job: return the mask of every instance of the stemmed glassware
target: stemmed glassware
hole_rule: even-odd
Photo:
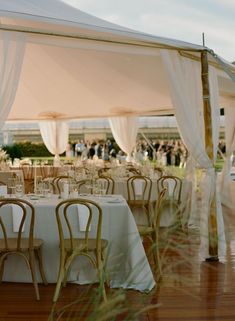
[[[7,186],[8,184],[8,188],[9,190],[11,195],[14,195],[16,190],[16,178],[12,178],[14,177],[10,178],[9,177],[8,182]]]
[[[35,194],[42,194],[43,192],[43,183],[42,176],[36,176],[35,181],[36,186],[35,187],[34,192],[35,190]]]
[[[52,189],[52,187],[49,181],[42,181],[42,195],[47,198],[50,198],[53,192]]]
[[[105,185],[107,185],[106,181],[101,179],[101,180],[98,181],[99,189],[101,195],[105,195],[106,194],[106,190],[107,186]]]

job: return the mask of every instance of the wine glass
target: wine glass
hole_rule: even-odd
[[[36,176],[36,188],[35,190],[36,194],[42,194],[43,192],[43,183],[42,176]]]
[[[106,193],[107,186],[106,181],[101,179],[100,181],[99,179],[99,187],[100,193],[101,195],[105,195]]]
[[[15,193],[16,197],[23,197],[24,194],[24,190],[23,185],[17,182],[15,186]]]
[[[8,183],[7,185],[11,195],[14,195],[15,194],[16,184],[16,179],[14,178],[8,178]]]
[[[52,194],[52,187],[49,181],[42,181],[42,195],[47,198],[50,198]]]

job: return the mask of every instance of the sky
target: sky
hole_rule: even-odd
[[[158,36],[180,40],[196,44],[202,44],[202,34],[204,31],[205,37],[205,45],[230,62],[235,61],[235,41],[234,37],[235,29],[235,0],[62,0],[76,7],[81,10],[94,15],[98,17],[123,26]]]

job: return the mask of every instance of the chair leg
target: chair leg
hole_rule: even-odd
[[[0,267],[0,283],[2,283],[2,280],[4,271],[4,267],[6,259],[5,257],[2,261],[2,263]]]
[[[147,205],[146,204],[145,209],[147,217],[149,227],[150,226],[152,226],[152,210],[151,206]]]
[[[161,265],[159,249],[158,242],[158,238],[157,238],[153,236],[152,237],[152,245],[153,257],[155,265],[156,272],[159,274],[159,278],[161,278],[162,274],[162,270]]]
[[[53,301],[54,303],[57,302],[60,292],[62,283],[64,278],[64,270],[62,267],[59,272],[58,278],[57,281],[55,290],[53,298]]]
[[[97,262],[98,275],[99,281],[99,286],[101,290],[103,299],[105,303],[107,300],[107,298],[105,286],[105,278],[104,273],[103,262],[101,263],[102,262]]]
[[[65,283],[66,285],[67,276],[70,266],[73,260],[76,256],[75,254],[69,255],[68,254],[68,253],[63,252],[62,254],[61,252],[60,265],[57,281],[55,292],[53,297],[53,301],[54,303],[57,302],[60,292],[62,284],[63,283]]]
[[[65,268],[64,268],[65,270],[63,282],[63,287],[66,287],[68,274],[69,272],[69,268],[71,264],[71,262],[69,262],[69,267],[66,266],[66,262],[65,264]],[[67,251],[65,257],[65,263],[66,261],[68,265],[68,263],[69,253],[68,255]]]
[[[61,290],[62,282],[64,281],[65,275],[65,254],[61,254],[60,263],[59,273],[58,274],[56,286],[54,294],[53,299],[52,298],[53,303],[56,303],[58,299]]]
[[[32,277],[32,279],[35,290],[37,300],[40,300],[38,285],[36,278],[35,267],[35,257],[33,249],[32,251],[29,251],[29,261],[30,269]]]
[[[35,248],[35,252],[38,260],[40,273],[42,280],[44,284],[44,285],[48,285],[48,284],[45,274],[43,264],[42,258],[41,247],[40,247],[36,249]]]

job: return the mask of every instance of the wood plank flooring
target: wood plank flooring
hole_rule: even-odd
[[[199,243],[198,234],[191,232],[186,236],[176,238],[177,246],[168,249],[165,253],[161,253],[164,258],[163,263],[164,275],[156,288],[148,294],[140,293],[133,290],[108,290],[108,294],[111,298],[106,305],[98,305],[98,291],[97,286],[85,286],[69,284],[63,289],[59,300],[55,308],[54,316],[50,320],[57,321],[132,321],[136,320],[145,321],[200,321],[204,320],[223,321],[235,321],[235,212],[225,208],[224,212],[227,246],[227,255],[218,262],[201,262],[199,258]],[[32,284],[10,283],[3,282],[0,286],[0,321],[47,321],[52,310],[52,304],[51,300],[54,292],[55,285],[51,284],[47,286],[40,285],[40,292],[41,300],[37,303]],[[145,244],[147,250],[149,245]],[[66,309],[66,305],[71,305]]]

